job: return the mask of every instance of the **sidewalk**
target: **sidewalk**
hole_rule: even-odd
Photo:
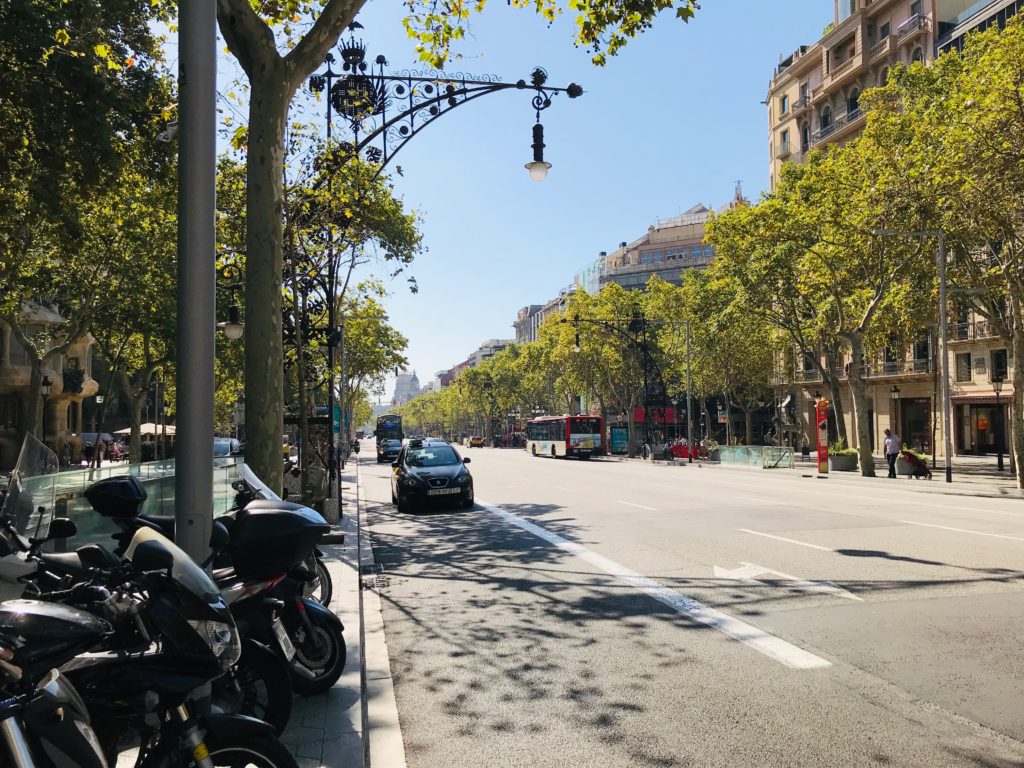
[[[943,460],[939,459],[938,467],[931,467],[933,480],[910,480],[904,476],[892,480],[887,477],[887,465],[883,458],[875,457],[875,478],[862,477],[859,472],[830,472],[827,476],[830,482],[866,483],[898,483],[898,489],[949,495],[1017,499],[1024,500],[1024,490],[1017,488],[1015,476],[1010,470],[1009,457],[1004,459],[1005,470],[1001,474],[996,468],[995,456],[956,456],[952,463],[953,483],[945,483]],[[815,460],[803,461],[798,456],[793,468],[766,470],[755,467],[695,459],[691,465],[685,459],[667,460],[645,460],[637,457],[609,456],[602,459],[606,461],[639,462],[663,466],[692,466],[726,471],[783,473],[790,476],[797,472],[803,477],[817,477],[817,466]]]
[[[367,768],[371,765],[389,768],[405,768],[404,748],[399,727],[379,599],[375,587],[372,551],[362,527],[358,461],[351,461],[341,475],[343,518],[339,527],[345,536],[343,543],[323,545],[324,559],[333,580],[331,608],[343,622],[347,653],[345,670],[333,688],[322,695],[311,697],[296,696],[289,725],[281,738],[296,757],[300,768]],[[327,505],[337,505],[337,499],[327,499]],[[360,574],[368,574],[364,583]]]

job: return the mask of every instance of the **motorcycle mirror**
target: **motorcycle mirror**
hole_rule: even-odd
[[[47,535],[47,540],[55,540],[71,538],[77,534],[77,525],[69,518],[58,517],[51,521]]]
[[[218,552],[226,548],[230,540],[230,535],[228,530],[222,522],[218,521],[214,521],[212,528],[210,546],[213,551]]]
[[[162,545],[155,541],[144,541],[137,545],[132,556],[133,563],[139,570],[146,571],[170,570],[173,565],[173,556]]]

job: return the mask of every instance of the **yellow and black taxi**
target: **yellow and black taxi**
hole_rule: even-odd
[[[396,504],[399,512],[407,512],[426,505],[453,504],[466,508],[472,507],[474,500],[473,479],[466,465],[470,462],[469,458],[462,458],[451,445],[416,441],[406,446],[393,464],[394,470],[391,479],[392,503]]]

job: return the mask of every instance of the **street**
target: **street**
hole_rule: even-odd
[[[361,452],[362,495],[374,553],[385,578],[378,580],[407,761],[414,768],[462,766],[1024,766],[1024,667],[1019,650],[1024,627],[1024,506],[1019,501],[946,496],[902,490],[908,481],[862,485],[751,470],[533,458],[520,450],[458,448],[472,463],[477,503],[473,509],[399,515],[390,503],[389,466],[374,464],[372,449]]]

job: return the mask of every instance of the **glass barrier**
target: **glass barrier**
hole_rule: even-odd
[[[57,492],[58,510],[63,506],[64,514],[76,523],[78,534],[66,543],[69,550],[89,543],[111,544],[110,535],[118,529],[113,522],[94,511],[84,495],[86,489],[96,481],[110,477],[129,475],[137,476],[148,494],[141,511],[145,515],[174,516],[175,482],[175,462],[171,460],[62,472],[57,475]],[[214,517],[226,514],[233,506],[235,493],[232,485],[239,477],[239,462],[229,458],[215,460],[213,483]]]
[[[723,445],[719,447],[720,463],[733,465],[750,466],[760,468],[762,467],[762,446],[729,446]]]

